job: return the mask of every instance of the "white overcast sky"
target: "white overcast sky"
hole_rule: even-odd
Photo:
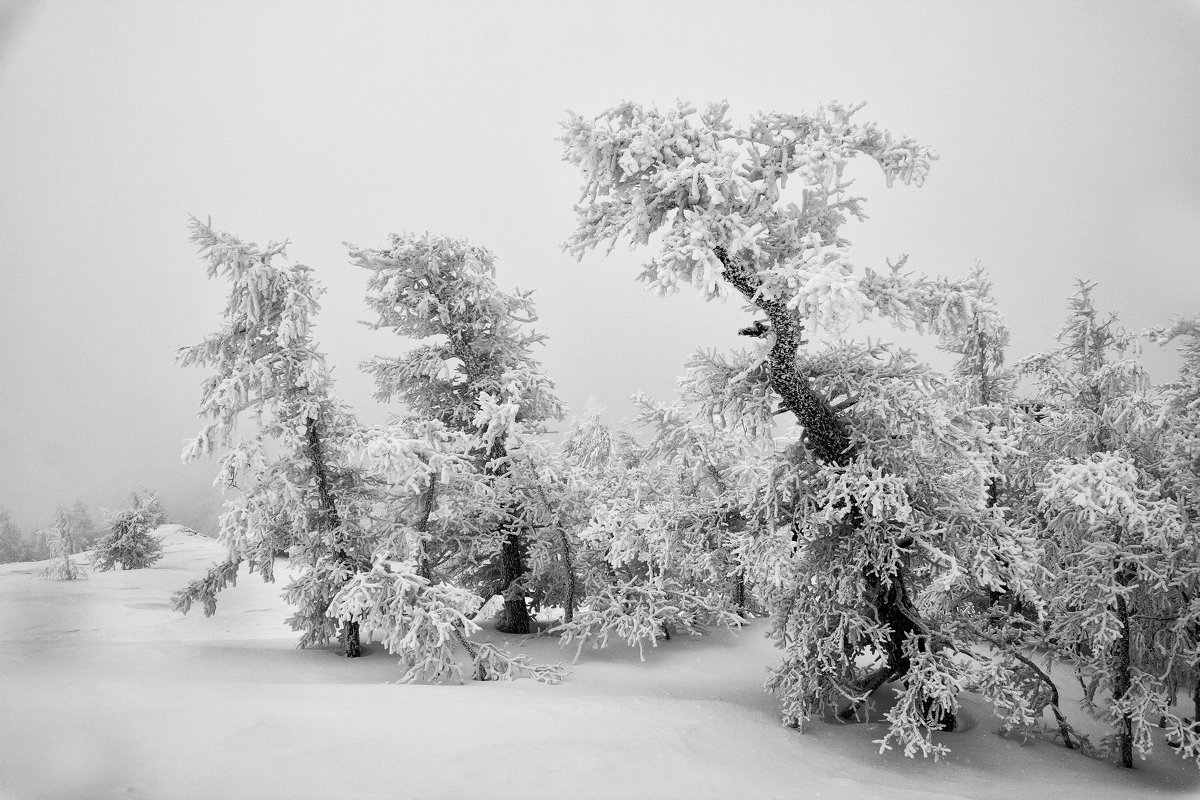
[[[705,304],[692,292],[658,299],[634,281],[643,253],[595,254],[578,263],[562,253],[580,181],[554,141],[567,109],[590,115],[625,99],[661,104],[728,99],[738,120],[758,110],[802,111],[830,99],[868,102],[861,116],[932,145],[942,153],[925,187],[886,189],[877,171],[863,163],[857,177],[872,219],[848,230],[860,265],[910,253],[909,267],[935,274],[961,274],[978,260],[990,270],[1015,335],[1012,359],[1050,345],[1076,276],[1099,281],[1098,300],[1136,328],[1200,309],[1200,6],[1181,2],[542,2],[446,3],[80,2],[0,3],[0,502],[26,527],[50,521],[55,504],[81,498],[93,506],[118,507],[130,487],[149,485],[181,516],[206,503],[215,463],[180,464],[179,449],[196,430],[201,371],[174,367],[175,352],[218,326],[224,286],[207,280],[186,233],[189,212],[253,241],[290,238],[290,258],[311,265],[328,288],[317,330],[346,398],[368,422],[384,418],[356,362],[402,346],[393,335],[362,329],[364,275],[348,264],[343,241],[381,247],[389,232],[443,232],[465,236],[497,254],[501,284],[536,289],[545,366],[573,410],[594,398],[616,419],[629,414],[628,395],[640,389],[666,399],[686,355],[697,347],[735,347],[746,315],[737,303]],[[1171,362],[1155,353],[1161,376]]]

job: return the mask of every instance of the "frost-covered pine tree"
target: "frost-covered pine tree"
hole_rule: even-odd
[[[181,366],[204,366],[212,371],[204,383],[200,414],[211,420],[182,454],[189,461],[226,447],[216,484],[237,494],[226,502],[218,538],[228,547],[228,559],[176,594],[175,607],[186,613],[194,602],[202,603],[207,615],[215,611],[217,592],[235,582],[240,563],[272,582],[275,556],[285,551],[296,574],[283,593],[297,611],[288,621],[301,634],[300,647],[323,644],[340,633],[347,657],[361,654],[357,623],[342,623],[326,614],[332,596],[357,572],[370,569],[375,537],[369,512],[375,496],[355,465],[351,441],[359,426],[335,395],[324,357],[313,341],[311,328],[321,290],[307,266],[285,263],[285,242],[261,248],[192,218],[191,239],[198,246],[210,278],[222,277],[230,283],[222,327],[197,345],[180,350]],[[239,438],[239,422],[251,421],[254,431],[248,438]]]
[[[980,318],[981,296],[971,281],[932,280],[905,274],[899,265],[885,272],[855,268],[839,229],[850,218],[863,219],[862,199],[853,195],[844,170],[852,158],[863,154],[880,165],[888,182],[922,183],[936,155],[930,148],[853,118],[857,109],[832,103],[808,114],[762,114],[741,128],[728,119],[726,103],[700,111],[685,103],[665,112],[626,102],[589,119],[572,114],[562,138],[566,159],[581,169],[585,183],[576,232],[567,245],[576,254],[625,237],[640,246],[661,230],[660,253],[645,265],[641,280],[663,295],[691,282],[707,299],[739,297],[760,317],[743,332],[758,339],[758,347],[711,371],[712,413],[731,423],[771,428],[777,413],[789,413],[799,427],[799,442],[784,453],[748,514],[755,548],[745,556],[750,578],[766,595],[785,660],[769,683],[782,696],[785,718],[795,724],[828,711],[853,712],[889,679],[902,682],[883,747],[899,741],[908,755],[942,753],[929,734],[950,724],[970,668],[951,657],[956,642],[953,609],[965,596],[1021,585],[1028,554],[998,513],[987,509],[984,487],[995,474],[992,458],[1004,441],[949,401],[944,381],[901,351],[880,346],[836,345],[816,354],[804,351],[803,330],[833,332],[874,315],[958,342]]]
[[[939,348],[958,356],[952,372],[968,401],[973,407],[997,410],[1012,405],[1015,379],[1011,371],[1005,369],[1005,349],[1009,346],[1010,332],[1006,324],[998,317],[996,303],[992,292],[993,284],[982,267],[977,265],[971,272],[964,286],[969,286],[972,294],[977,298],[963,329],[953,336],[943,339]]]
[[[1021,564],[1009,564],[1010,553],[999,552],[998,560],[1008,572],[1021,574],[1021,583],[1009,587],[1002,579],[989,584],[986,599],[977,596],[968,606],[961,607],[953,625],[961,639],[984,645],[970,651],[977,667],[970,687],[982,693],[993,705],[1005,731],[1028,735],[1044,731],[1046,710],[1054,716],[1054,733],[1069,749],[1084,744],[1063,713],[1059,689],[1048,667],[1039,666],[1033,652],[1042,645],[1041,625],[1044,621],[1044,603],[1036,590],[1041,586],[1043,552],[1034,533],[1010,536]],[[982,268],[976,265],[968,280],[978,301],[963,330],[941,342],[940,349],[958,356],[952,371],[954,382],[948,387],[963,400],[965,413],[996,433],[1008,444],[990,458],[996,471],[985,483],[986,505],[1013,531],[1041,531],[1046,524],[1037,507],[1037,484],[1045,471],[1046,452],[1035,446],[1027,434],[1036,421],[1038,404],[1018,402],[1015,392],[1017,373],[1005,367],[1005,350],[1009,343],[1009,329],[997,315],[991,282]]]
[[[589,403],[582,416],[573,421],[570,431],[553,456],[542,462],[552,464],[555,471],[551,482],[560,490],[551,502],[542,503],[542,508],[553,509],[562,540],[560,561],[564,564],[564,616],[558,631],[565,645],[577,637],[581,641],[599,642],[578,626],[577,614],[588,614],[596,607],[595,599],[609,590],[619,577],[612,561],[614,551],[605,521],[612,504],[639,497],[640,488],[645,485],[643,469],[651,473],[654,466],[643,459],[644,449],[629,433],[614,430],[602,420],[602,410]],[[661,636],[661,630],[655,625],[634,636],[635,640]],[[627,643],[634,644],[626,634]]]
[[[1136,337],[1119,329],[1115,315],[1101,316],[1094,307],[1091,284],[1082,282],[1070,302],[1070,315],[1059,335],[1060,348],[1026,358],[1017,366],[1038,380],[1040,420],[1029,427],[1021,444],[1034,454],[1046,453],[1035,496],[1039,519],[1044,523],[1046,627],[1043,643],[1057,659],[1072,665],[1085,690],[1085,707],[1112,722],[1114,733],[1099,744],[1099,752],[1113,754],[1122,767],[1133,767],[1135,752],[1144,757],[1152,747],[1154,724],[1171,728],[1169,736],[1183,756],[1200,761],[1200,732],[1171,710],[1181,689],[1194,687],[1198,660],[1197,633],[1200,611],[1193,600],[1200,585],[1196,531],[1189,518],[1187,494],[1169,457],[1173,426],[1161,424],[1172,415],[1170,400],[1164,413],[1139,360]]]
[[[158,498],[154,492],[139,493],[135,491],[130,493],[130,508],[107,515],[106,521],[108,532],[96,541],[92,564],[98,572],[112,570],[119,564],[123,570],[148,568],[161,559],[163,554],[161,540],[153,534],[154,530],[166,522],[166,517]]]
[[[10,514],[6,508],[0,505],[0,563],[9,563],[18,561],[29,560],[29,548],[25,542],[20,528],[11,518]]]
[[[41,533],[49,544],[52,562],[39,573],[39,577],[49,580],[75,580],[86,577],[86,571],[72,559],[72,554],[78,550],[76,524],[76,519],[69,509],[61,506],[56,510],[55,522]]]
[[[433,420],[470,438],[470,450],[480,481],[467,491],[471,498],[442,496],[461,507],[445,537],[432,537],[428,556],[446,562],[445,570],[486,598],[498,593],[505,598],[497,629],[510,633],[528,633],[528,526],[521,530],[530,493],[518,487],[528,472],[517,474],[515,449],[524,432],[536,432],[543,420],[561,415],[561,404],[552,392],[553,386],[532,355],[532,347],[543,339],[526,327],[536,319],[529,293],[508,294],[497,287],[493,254],[462,239],[445,236],[392,235],[390,245],[381,249],[351,248],[352,262],[369,271],[367,303],[377,315],[373,325],[422,342],[398,358],[378,357],[362,366],[376,381],[378,399],[385,402],[397,397],[419,419]]]
[[[1184,529],[1174,559],[1179,574],[1168,594],[1174,608],[1168,643],[1164,650],[1164,662],[1172,668],[1163,672],[1167,686],[1186,692],[1190,686],[1192,707],[1190,718],[1182,720],[1196,736],[1200,736],[1200,317],[1177,318],[1172,324],[1151,330],[1152,339],[1161,344],[1177,344],[1182,361],[1178,378],[1161,386],[1162,408],[1158,422],[1162,444],[1162,457],[1159,468],[1165,490],[1178,504]],[[1183,755],[1196,755],[1179,746],[1196,739],[1178,735],[1173,741]]]
[[[440,682],[462,677],[457,650],[465,650],[471,663],[472,677],[477,680],[513,679],[524,675],[548,683],[560,683],[565,673],[556,665],[537,665],[524,656],[515,656],[490,643],[475,643],[468,638],[480,629],[474,620],[484,601],[476,593],[453,582],[436,559],[439,550],[436,543],[447,538],[447,531],[461,530],[472,518],[464,511],[473,501],[491,506],[489,487],[483,486],[470,454],[472,441],[466,434],[448,429],[440,421],[409,417],[362,432],[362,462],[368,478],[384,485],[371,512],[383,534],[373,550],[370,570],[357,573],[336,592],[326,614],[346,624],[357,624],[399,658],[405,671],[400,680]]]
[[[740,625],[747,606],[744,575],[736,556],[736,539],[743,529],[736,479],[730,473],[750,458],[733,438],[699,421],[682,405],[665,406],[639,396],[640,422],[655,434],[647,445],[639,445],[630,437],[616,437],[594,411],[576,425],[563,447],[570,482],[579,487],[589,514],[577,528],[576,563],[585,591],[578,614],[558,628],[565,644],[577,641],[577,656],[584,646],[604,647],[612,636],[641,651],[677,631],[699,634],[712,625]]]
[[[507,497],[526,548],[524,558],[526,572],[523,582],[527,590],[530,614],[553,608],[561,609],[562,620],[569,623],[585,600],[587,592],[587,564],[580,549],[579,532],[590,516],[595,484],[580,475],[563,456],[563,452],[543,437],[530,436],[524,430],[509,442],[510,469],[503,479],[501,497]]]
[[[68,514],[73,518],[75,534],[74,536],[75,544],[79,551],[89,549],[101,534],[84,501],[76,499],[68,509]]]

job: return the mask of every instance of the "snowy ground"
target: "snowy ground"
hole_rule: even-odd
[[[1200,797],[1200,774],[1163,747],[1131,773],[1039,741],[1026,744],[1000,738],[986,706],[969,704],[966,731],[945,736],[954,753],[941,764],[875,753],[880,724],[817,724],[803,736],[779,725],[774,700],[761,690],[766,666],[776,660],[761,620],[740,634],[720,633],[701,639],[676,638],[649,652],[645,663],[624,646],[585,652],[564,686],[545,686],[528,681],[442,686],[397,685],[395,660],[376,646],[362,660],[341,659],[333,649],[296,651],[278,587],[248,576],[221,596],[216,617],[173,614],[169,595],[222,556],[217,543],[174,525],[162,527],[166,557],[150,570],[92,573],[85,582],[47,582],[34,577],[43,564],[0,564],[0,799],[205,798],[720,798],[1067,798]],[[570,660],[553,637],[510,637],[482,634],[546,661]]]

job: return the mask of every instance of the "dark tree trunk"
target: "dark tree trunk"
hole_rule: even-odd
[[[796,358],[801,342],[802,327],[798,324],[784,302],[756,296],[758,286],[750,268],[719,246],[714,251],[724,267],[726,279],[749,301],[767,315],[774,340],[767,358],[769,384],[804,430],[804,443],[819,462],[845,467],[855,458],[856,451],[843,422],[825,398],[818,395],[797,368]],[[872,691],[893,678],[905,675],[911,667],[902,647],[908,633],[918,633],[921,648],[929,647],[928,635],[917,610],[908,595],[903,567],[894,575],[866,574],[867,592],[863,600],[873,606],[880,622],[888,625],[891,632],[886,647],[884,667],[865,681],[863,691]],[[846,523],[851,532],[862,525],[861,515],[852,507]],[[949,729],[954,728],[953,716],[939,720]]]
[[[417,519],[413,529],[422,534],[428,531],[430,517],[435,504],[438,479],[436,473],[430,473],[428,482],[418,499]],[[423,546],[418,561],[418,574],[427,580],[432,580],[428,557]]]
[[[521,541],[518,533],[510,532],[506,536],[502,544],[500,556],[504,604],[496,629],[504,633],[525,634],[530,633],[531,621],[528,611],[525,592],[521,582],[525,571],[521,550]]]
[[[739,568],[735,575],[732,597],[733,602],[738,611],[744,613],[747,609],[746,589],[745,574],[744,570]]]
[[[349,658],[356,658],[362,655],[361,645],[359,631],[359,624],[356,620],[347,624],[343,630],[342,637],[342,643],[345,649],[343,654]]]
[[[504,605],[497,623],[497,630],[503,633],[526,634],[532,629],[523,582],[525,570],[523,555],[523,543],[519,532],[516,528],[516,517],[519,510],[515,505],[509,505],[507,518],[501,531],[504,535],[500,551],[501,590],[504,600]],[[508,472],[507,464],[497,462],[507,454],[504,440],[498,438],[493,443],[487,455],[485,473],[497,477],[502,476]]]
[[[324,458],[322,443],[315,418],[309,418],[306,423],[306,435],[310,459],[316,481],[321,516],[328,532],[338,531],[342,525],[330,487],[330,482]],[[356,658],[362,655],[358,622],[351,622],[344,627],[342,635],[345,657]],[[354,561],[344,549],[338,548],[336,556],[339,562],[350,567],[352,572],[357,567]]]
[[[1119,594],[1116,598],[1116,612],[1122,627],[1121,635],[1116,642],[1113,656],[1115,677],[1112,692],[1113,703],[1125,697],[1131,688],[1131,643],[1130,618],[1127,602],[1124,596]],[[1126,713],[1117,721],[1118,743],[1118,764],[1124,768],[1134,768],[1132,718]],[[1126,570],[1118,570],[1117,581],[1121,586],[1127,586],[1133,578]]]
[[[794,414],[805,433],[805,443],[821,462],[845,466],[853,459],[854,454],[846,428],[826,399],[818,396],[811,388],[805,376],[799,374],[795,361],[800,344],[800,329],[783,301],[754,297],[757,289],[746,266],[730,257],[724,248],[718,247],[714,251],[725,267],[725,276],[740,293],[767,314],[774,339],[767,362],[770,387],[781,397],[785,407]]]
[[[569,539],[565,531],[559,531],[561,549],[563,558],[566,577],[566,595],[564,603],[564,623],[572,623],[573,615],[577,591],[577,581]]]

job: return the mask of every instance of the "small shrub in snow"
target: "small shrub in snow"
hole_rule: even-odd
[[[152,492],[141,496],[135,491],[130,497],[132,505],[126,510],[115,513],[107,517],[108,533],[96,542],[93,564],[98,571],[113,570],[118,563],[124,570],[148,568],[162,558],[162,543],[151,531],[165,522],[165,515],[157,498]]]
[[[48,529],[41,532],[49,542],[53,555],[53,561],[39,573],[39,577],[49,580],[74,580],[87,577],[84,568],[74,562],[71,555],[75,548],[75,523],[70,512],[60,506],[56,514],[56,522]]]

